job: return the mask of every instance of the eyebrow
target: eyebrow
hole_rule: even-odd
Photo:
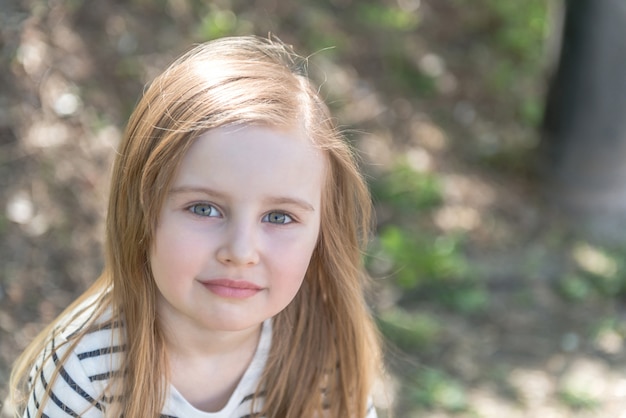
[[[169,194],[197,193],[201,193],[220,198],[225,198],[226,196],[225,194],[210,188],[205,187],[187,186],[178,186],[180,187],[175,187],[170,190]]]
[[[274,197],[269,197],[264,200],[270,204],[280,205],[285,204],[290,205],[294,205],[304,210],[314,212],[315,208],[308,202],[302,199],[284,196],[278,196]],[[228,195],[213,189],[205,187],[185,186],[171,188],[169,194],[197,193],[201,193],[219,198],[225,199]]]

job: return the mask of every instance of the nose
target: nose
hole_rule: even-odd
[[[216,256],[218,261],[226,265],[241,266],[249,266],[256,265],[259,261],[260,257],[257,245],[257,232],[253,225],[247,225],[243,223],[231,222],[226,229],[222,241],[218,247]]]

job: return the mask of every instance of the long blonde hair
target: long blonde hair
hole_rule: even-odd
[[[125,394],[118,412],[128,417],[158,417],[165,401],[167,370],[164,340],[156,315],[156,289],[148,262],[150,249],[153,244],[158,214],[182,157],[197,137],[207,130],[231,124],[258,124],[272,127],[301,126],[312,142],[326,153],[329,167],[323,197],[320,236],[300,291],[286,309],[274,318],[272,349],[255,398],[264,398],[261,415],[272,417],[305,417],[322,416],[322,407],[332,417],[365,417],[368,396],[380,365],[379,340],[363,296],[365,276],[362,266],[362,250],[370,231],[370,197],[351,150],[338,131],[326,106],[304,73],[304,61],[279,40],[250,37],[233,37],[201,44],[178,59],[148,87],[130,119],[114,165],[106,227],[106,266],[101,278],[38,336],[17,361],[11,379],[13,396],[26,386],[26,378],[42,348],[68,316],[89,299],[103,294],[107,301],[98,305],[98,314],[109,308],[126,325],[120,329],[126,346],[121,391]],[[79,334],[70,344],[77,344]]]

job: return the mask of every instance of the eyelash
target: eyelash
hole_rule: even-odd
[[[270,223],[276,225],[285,225],[290,224],[296,221],[293,215],[290,214],[283,211],[272,211],[263,216],[262,221]],[[217,217],[215,216],[211,216],[211,213],[216,212],[221,216],[221,212],[213,205],[205,203],[194,203],[186,208],[194,215],[200,217]],[[276,214],[280,217],[284,219],[284,222],[270,222],[270,216]],[[195,210],[200,207],[204,207],[208,209],[208,215],[205,213],[199,213]]]
[[[221,215],[221,212],[213,205],[205,203],[196,203],[191,205],[186,209],[188,210],[194,215],[201,217],[214,217],[216,216],[211,216],[210,214],[214,211]],[[196,209],[200,207],[203,207],[208,208],[209,215],[204,214],[196,212]]]
[[[263,217],[263,220],[267,220],[268,223],[271,223],[277,225],[285,225],[293,223],[295,221],[294,217],[287,213],[280,211],[272,211]],[[269,221],[271,215],[274,215],[277,214],[282,217],[289,220],[285,222],[276,223],[272,222]]]

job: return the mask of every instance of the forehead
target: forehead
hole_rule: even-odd
[[[252,194],[258,193],[275,194],[285,193],[294,194],[318,194],[321,190],[324,181],[327,163],[325,153],[317,147],[300,131],[257,126],[239,126],[213,129],[199,136],[184,156],[174,181],[174,186],[203,186],[231,192],[240,189]]]
[[[190,154],[201,149],[210,150],[221,159],[228,157],[236,158],[247,157],[257,162],[263,150],[271,151],[273,156],[278,159],[290,160],[302,158],[311,159],[323,155],[322,151],[308,138],[302,129],[296,128],[282,128],[257,125],[242,125],[238,126],[228,126],[212,129],[199,136],[191,147]],[[251,151],[256,151],[260,153],[257,157]]]

